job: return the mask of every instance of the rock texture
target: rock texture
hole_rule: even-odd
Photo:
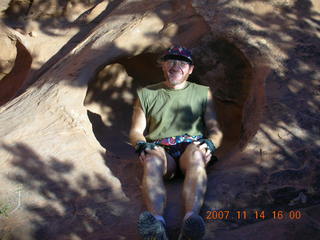
[[[6,35],[4,30],[2,27],[1,32],[2,32],[0,36],[0,42],[2,50],[2,52],[0,62],[0,80],[12,70],[17,53],[16,46],[15,48],[15,43],[14,39],[11,39],[7,34]]]
[[[7,102],[15,96],[27,78],[28,74],[30,70],[32,61],[32,57],[30,53],[26,47],[22,43],[18,36],[16,36],[8,29],[2,26],[3,34],[3,49],[4,53],[2,57],[2,67],[2,78],[0,82],[0,106]]]
[[[202,213],[207,222],[206,239],[258,239],[266,240],[273,239],[319,239],[320,220],[319,215],[320,186],[319,163],[319,98],[320,74],[319,49],[320,7],[317,0],[229,1],[129,1],[95,2],[91,9],[84,7],[76,17],[61,14],[69,8],[54,8],[62,20],[48,13],[47,18],[56,20],[49,24],[41,14],[26,25],[15,26],[10,23],[9,18],[3,18],[9,32],[15,41],[11,58],[16,58],[11,70],[0,83],[10,76],[10,81],[0,87],[0,99],[6,99],[0,109],[0,239],[139,239],[135,224],[139,213],[144,209],[141,193],[141,168],[127,141],[133,102],[136,88],[161,81],[161,71],[156,61],[160,53],[173,42],[191,47],[195,55],[196,67],[191,80],[210,86],[215,98],[217,121],[222,132],[220,146],[216,154],[220,160],[208,169],[208,189]],[[176,240],[184,210],[180,196],[182,179],[167,183],[168,202],[165,214],[170,238]],[[27,16],[32,9],[44,9],[25,0],[28,4]],[[21,52],[30,56],[22,61],[24,69],[18,63]],[[230,215],[212,216],[219,211]]]
[[[0,15],[4,14],[3,13],[3,11],[5,11],[9,6],[10,0],[3,0],[2,2],[1,0],[0,7]]]

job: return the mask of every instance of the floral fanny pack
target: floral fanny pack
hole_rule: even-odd
[[[204,137],[202,135],[196,136],[191,136],[187,134],[184,134],[184,135],[172,137],[169,137],[157,140],[152,143],[154,143],[159,145],[170,146],[175,145],[179,143],[188,142],[193,142],[198,140]]]

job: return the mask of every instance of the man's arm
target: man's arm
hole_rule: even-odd
[[[132,120],[131,128],[129,136],[131,145],[135,147],[136,143],[139,141],[146,141],[146,140],[143,134],[146,127],[146,119],[145,114],[142,108],[140,102],[138,97],[134,105]]]
[[[221,131],[219,130],[218,125],[216,118],[216,115],[214,111],[214,107],[212,94],[210,90],[208,92],[208,96],[206,109],[204,117],[206,127],[207,131],[207,138],[211,140],[217,148],[219,146],[222,135]]]

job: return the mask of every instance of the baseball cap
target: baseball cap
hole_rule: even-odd
[[[185,61],[191,64],[193,64],[192,55],[191,51],[188,49],[184,47],[180,46],[173,46],[168,49],[167,49],[161,58],[162,61],[165,61],[171,59]]]

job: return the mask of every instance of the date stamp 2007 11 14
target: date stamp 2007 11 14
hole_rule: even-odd
[[[299,220],[302,216],[302,215],[301,211],[297,210],[286,211],[280,210],[276,210],[269,212],[271,211],[268,212],[264,210],[257,210],[250,212],[249,212],[245,210],[237,210],[233,211],[227,210],[214,210],[210,211],[206,211],[206,213],[205,220],[209,221],[216,220],[229,220],[233,219],[242,220],[250,219],[263,220],[269,218],[280,220],[288,219],[295,220]]]

